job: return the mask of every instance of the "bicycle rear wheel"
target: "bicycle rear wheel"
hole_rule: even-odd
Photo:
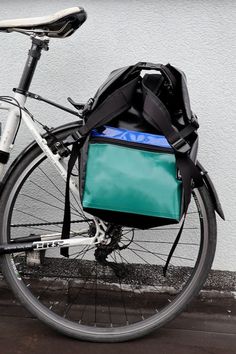
[[[214,257],[216,238],[216,225],[214,209],[206,187],[204,186],[199,189],[194,190],[181,239],[171,260],[166,276],[163,275],[163,268],[178,231],[179,225],[170,226],[141,230],[118,226],[114,230],[113,240],[116,246],[110,253],[105,251],[109,265],[102,264],[101,259],[105,249],[99,246],[83,246],[71,248],[69,259],[61,257],[59,249],[51,249],[41,252],[26,252],[2,256],[2,270],[9,284],[18,298],[30,312],[46,323],[64,334],[83,340],[111,342],[128,340],[144,335],[168,322],[184,309],[191,299],[198,293],[206,278]],[[4,189],[0,202],[0,243],[6,243],[21,237],[32,237],[32,234],[40,235],[61,233],[63,214],[65,184],[37,146],[24,156],[10,175]],[[85,214],[77,197],[71,195],[72,221],[72,229],[75,233],[82,230],[87,230],[86,236],[93,236],[94,226],[91,215]],[[57,135],[64,139],[70,134],[70,129],[65,129]]]

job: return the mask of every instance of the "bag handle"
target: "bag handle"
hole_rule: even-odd
[[[83,136],[87,135],[93,129],[99,126],[107,123],[129,109],[131,105],[133,95],[135,91],[137,84],[139,80],[139,76],[135,75],[137,76],[124,85],[120,87],[116,90],[110,95],[99,105],[89,114],[86,124],[79,129],[78,128],[79,133]],[[167,66],[161,64],[157,64],[144,62],[136,63],[128,74],[127,72],[127,76],[123,78],[123,82],[128,76],[132,76],[133,73],[138,70],[139,72],[144,69],[147,70],[156,70],[161,72],[168,83],[168,86],[170,90],[174,89],[176,85],[176,79]]]
[[[149,62],[138,62],[138,63],[134,65],[131,71],[131,74],[133,71],[140,70],[138,71],[145,70],[153,70],[160,71],[167,82],[170,89],[174,90],[177,84],[175,77],[169,68],[169,64],[165,65],[161,64],[157,64]]]

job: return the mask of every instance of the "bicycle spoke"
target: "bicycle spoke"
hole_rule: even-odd
[[[122,287],[121,282],[121,280],[119,276],[118,279],[120,287],[120,290],[121,298],[123,305],[124,313],[126,321],[126,325],[128,325],[129,324],[127,314],[125,301]],[[116,256],[114,253],[115,262],[117,263]]]
[[[147,244],[145,243],[158,244],[163,244],[172,245],[173,243],[174,242],[162,241],[157,241],[143,240],[139,240],[138,243],[143,243]],[[191,246],[198,246],[200,245],[196,243],[180,242],[179,241],[178,245]]]
[[[169,227],[161,228],[157,227],[155,228],[151,228],[147,230],[152,231],[167,231],[174,230],[179,231],[179,228],[175,227]],[[196,230],[199,228],[197,227],[184,227],[183,230]]]
[[[49,206],[53,208],[61,211],[64,212],[64,208],[61,208],[57,206],[50,203],[44,202],[46,201],[41,200],[38,198],[30,196],[25,194],[21,194],[21,195],[26,197],[30,199],[38,202],[45,205]],[[78,214],[72,213],[70,214],[73,214],[71,215],[78,216]]]
[[[53,232],[55,232],[55,229],[44,228],[40,227],[41,228],[37,227],[30,226],[30,229],[35,230],[40,230],[42,233],[42,231],[55,233]]]
[[[118,251],[119,256],[121,260],[122,264],[124,264],[123,261],[127,262],[125,263],[128,264],[129,264],[127,260],[126,261],[125,257],[122,256],[120,251]],[[141,318],[143,319],[141,320],[144,320],[144,316],[142,311],[140,307],[137,308],[137,309],[139,313]],[[136,294],[135,293],[135,289],[133,285],[132,284],[132,279],[129,280],[131,280],[130,282],[130,286],[132,290],[134,296],[134,298]],[[137,289],[139,293],[142,294],[139,288],[136,288],[136,291]],[[114,257],[111,258],[114,259]]]
[[[53,248],[32,254],[21,252],[14,256],[12,264],[21,277],[21,282],[38,302],[38,306],[48,313],[49,318],[55,317],[63,323],[73,322],[74,328],[84,328],[89,325],[93,332],[114,333],[122,327],[122,331],[129,330],[130,323],[140,329],[145,325],[149,319],[159,322],[161,309],[174,313],[175,302],[178,304],[184,290],[189,288],[198,265],[198,258],[202,253],[202,235],[205,229],[205,216],[199,217],[194,199],[192,199],[192,205],[188,215],[180,242],[171,259],[166,275],[163,274],[163,268],[179,229],[179,224],[175,224],[142,230],[130,227],[115,227],[110,235],[110,242],[90,245],[78,245],[73,248],[69,247],[69,259],[60,255],[60,248]],[[29,169],[24,172],[15,197],[13,196],[8,215],[9,239],[13,238],[17,239],[18,234],[25,237],[32,235],[56,233],[60,234],[63,224],[65,181],[56,179],[56,170],[52,169],[48,160],[42,160],[42,164],[37,157],[35,167],[30,163]],[[92,216],[84,212],[78,195],[71,190],[71,220],[72,232],[81,233],[80,237],[86,238],[93,235],[94,220]],[[201,208],[202,203],[198,203],[197,208]],[[105,222],[105,227],[110,225]]]
[[[52,225],[48,220],[44,219],[27,212],[26,212],[22,210],[16,209],[14,210],[20,213],[24,214],[33,218],[37,220],[43,221],[47,224],[50,224],[50,226],[54,226],[56,229],[61,231],[61,227],[56,223]],[[32,229],[46,231],[53,232],[57,231],[55,229],[43,228],[36,227],[30,224],[27,226],[27,224],[24,224],[24,227],[29,227]],[[11,226],[13,227],[17,227],[17,223],[16,225]],[[76,231],[74,231],[71,229],[72,232],[76,233]],[[39,226],[38,224],[37,226]]]
[[[70,257],[74,257],[72,256],[79,254],[79,256],[82,252],[81,250],[78,254],[78,251],[74,253],[70,253]],[[86,246],[88,247],[87,252],[95,248],[95,246],[90,246],[92,247]]]
[[[41,191],[45,191],[48,195],[52,196],[53,199],[55,199],[60,202],[63,206],[64,208],[65,198],[65,197],[62,199],[59,198],[55,195],[51,193],[47,190],[41,186],[39,185],[35,182],[31,180],[28,181],[31,182],[34,186],[38,187]],[[77,211],[73,204],[71,202],[71,206],[74,211]]]
[[[78,206],[78,207],[80,211],[79,215],[85,220],[86,220],[86,216],[84,214],[82,207],[78,202],[76,197],[75,197],[73,192],[71,190],[71,194],[75,201]]]
[[[143,253],[148,253],[146,254],[151,253],[153,255],[159,256],[163,256],[168,257],[168,254],[159,253],[155,252],[146,251],[141,249],[142,250],[137,249],[129,248],[129,250]],[[175,256],[173,254],[172,258],[180,259],[184,260],[193,261],[193,258],[189,258],[185,257]]]
[[[51,178],[44,172],[40,166],[38,167],[41,172],[47,179],[51,184],[63,197],[64,199],[64,193],[59,189],[61,188],[58,188],[55,182],[53,182]]]
[[[158,258],[158,259],[164,261],[165,263],[165,259],[162,258],[162,257],[155,255],[155,254],[144,247],[138,244],[137,242],[133,241],[133,243],[143,249],[148,253],[152,254]],[[133,249],[132,251],[133,253],[137,255],[137,254]],[[144,260],[143,258],[139,256],[141,258]]]
[[[95,316],[94,322],[94,326],[98,325],[97,324],[97,285],[98,287],[97,281],[98,277],[97,270],[97,263],[96,261],[95,272],[95,287],[94,302],[94,318]]]
[[[53,280],[46,288],[41,291],[43,292],[40,292],[38,299],[51,287],[52,287],[52,286],[59,278],[61,278],[59,279],[64,278],[63,275],[63,273],[64,269],[60,270],[62,269],[58,268],[57,274],[55,278]],[[85,246],[81,252],[82,254],[83,252],[83,257],[81,258],[83,258],[87,250],[87,246]],[[79,255],[72,260],[76,260],[79,256],[81,254],[77,254]]]
[[[49,221],[43,218],[41,218],[32,214],[28,212],[22,211],[24,210],[15,209],[15,211],[17,211],[19,213],[32,217],[34,219],[42,221],[46,223]],[[54,225],[57,229],[61,230],[61,229],[58,225]],[[55,231],[54,229],[53,231]]]
[[[44,170],[43,172],[41,168],[40,170],[47,178],[56,189],[63,197],[64,200],[65,196],[65,195],[57,186],[49,177],[49,176],[44,173]],[[78,203],[77,199],[75,198],[73,194],[72,194],[81,212],[80,214],[77,209],[74,205],[75,204],[71,204],[73,208],[73,210],[75,210],[79,216],[83,217],[83,213],[79,204]]]
[[[107,309],[108,307],[108,314],[110,325],[110,327],[113,327],[112,320],[111,308],[112,304],[111,301],[111,297],[109,296],[107,296],[108,302]],[[108,283],[107,278],[107,277],[105,273],[105,267],[103,267],[103,278],[107,289],[109,285]]]

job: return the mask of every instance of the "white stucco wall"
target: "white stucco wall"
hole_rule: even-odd
[[[181,68],[187,75],[190,94],[193,110],[198,114],[201,126],[199,159],[209,172],[216,187],[226,216],[225,223],[218,218],[218,242],[214,268],[219,269],[236,271],[236,146],[235,142],[236,126],[236,106],[235,102],[236,80],[236,67],[235,63],[236,51],[236,1],[206,0],[195,1],[185,0],[172,1],[150,0],[145,1],[137,0],[83,0],[79,1],[71,0],[0,0],[0,19],[48,15],[64,8],[81,5],[88,11],[88,20],[71,38],[60,40],[52,40],[49,53],[43,53],[31,90],[66,105],[68,95],[81,102],[91,97],[110,71],[120,66],[132,64],[138,61],[168,62]],[[11,88],[17,86],[29,46],[29,39],[19,34],[0,34],[0,95],[11,94]],[[52,127],[74,119],[73,117],[37,102],[32,102],[27,106],[43,121]],[[29,134],[21,129],[15,154],[30,140]],[[0,120],[4,122],[4,116],[1,112]]]

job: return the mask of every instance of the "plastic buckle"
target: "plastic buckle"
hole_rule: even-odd
[[[82,147],[88,135],[88,133],[81,133],[80,129],[77,129],[76,131],[76,135],[75,133],[74,138],[76,138],[76,139],[73,144],[76,144]],[[83,128],[83,126],[80,127]]]
[[[199,127],[198,119],[197,115],[193,113],[191,119],[191,125],[193,125],[196,129],[196,131]]]
[[[184,154],[190,151],[191,147],[190,146],[183,138],[179,138],[176,142],[172,143],[172,146],[176,152],[183,154]]]
[[[94,100],[93,98],[90,98],[84,106],[82,113],[84,115],[86,115],[90,110],[91,112],[91,110]]]

